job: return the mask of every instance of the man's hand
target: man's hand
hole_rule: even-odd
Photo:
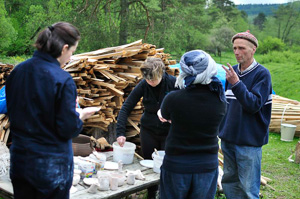
[[[126,140],[126,137],[122,136],[119,136],[117,139],[118,144],[122,147],[123,147]]]
[[[239,78],[236,73],[232,67],[228,62],[227,64],[229,68],[227,69],[223,64],[222,67],[226,72],[226,78],[228,82],[232,85],[236,84],[239,80]]]

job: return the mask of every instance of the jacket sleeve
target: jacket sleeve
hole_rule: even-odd
[[[121,136],[125,136],[126,127],[127,121],[127,119],[131,112],[134,108],[143,95],[143,85],[145,84],[145,80],[142,80],[131,92],[126,100],[123,104],[121,109],[118,115],[117,121],[117,125],[116,130],[117,137]]]
[[[83,123],[79,118],[79,114],[76,111],[76,96],[77,98],[76,86],[71,76],[59,90],[57,94],[56,107],[56,130],[59,136],[62,137],[66,139],[70,139],[77,136],[81,132]]]
[[[232,91],[239,102],[243,108],[245,110],[248,112],[253,114],[259,111],[264,105],[268,100],[271,93],[272,88],[271,81],[271,76],[268,70],[264,70],[253,80],[254,82],[252,87],[251,90],[248,90],[245,84],[241,81],[232,87]]]

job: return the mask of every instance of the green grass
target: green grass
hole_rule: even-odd
[[[1,55],[0,56],[0,63],[7,64],[17,65],[19,63],[24,61],[29,58],[31,57],[29,56],[24,56],[26,55],[19,56],[9,57]]]
[[[299,138],[294,138],[293,142],[284,142],[280,140],[280,134],[270,133],[269,142],[267,145],[263,146],[262,169],[262,175],[272,179],[272,182],[267,183],[270,185],[276,190],[274,191],[267,187],[261,185],[261,192],[265,198],[280,199],[286,198],[287,199],[298,199],[300,194],[299,190],[300,176],[300,164],[293,163],[288,161],[288,157],[293,154],[297,143],[299,140]],[[293,155],[292,160],[296,157]]]

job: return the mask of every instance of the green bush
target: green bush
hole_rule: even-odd
[[[263,54],[273,51],[280,51],[284,49],[285,47],[285,46],[284,42],[277,38],[271,37],[270,36],[268,37],[261,42],[258,49],[257,50],[258,53],[262,53]]]
[[[292,62],[298,64],[300,64],[300,57],[298,53],[290,51],[272,51],[266,54],[262,54],[260,57],[260,63],[264,64],[267,63],[285,63]]]

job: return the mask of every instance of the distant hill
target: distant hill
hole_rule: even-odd
[[[273,11],[277,10],[280,5],[284,5],[282,4],[243,4],[235,6],[240,10],[241,10],[245,11],[248,15],[249,16],[255,16],[259,14],[259,13],[263,13],[267,16],[269,16],[273,15]]]

